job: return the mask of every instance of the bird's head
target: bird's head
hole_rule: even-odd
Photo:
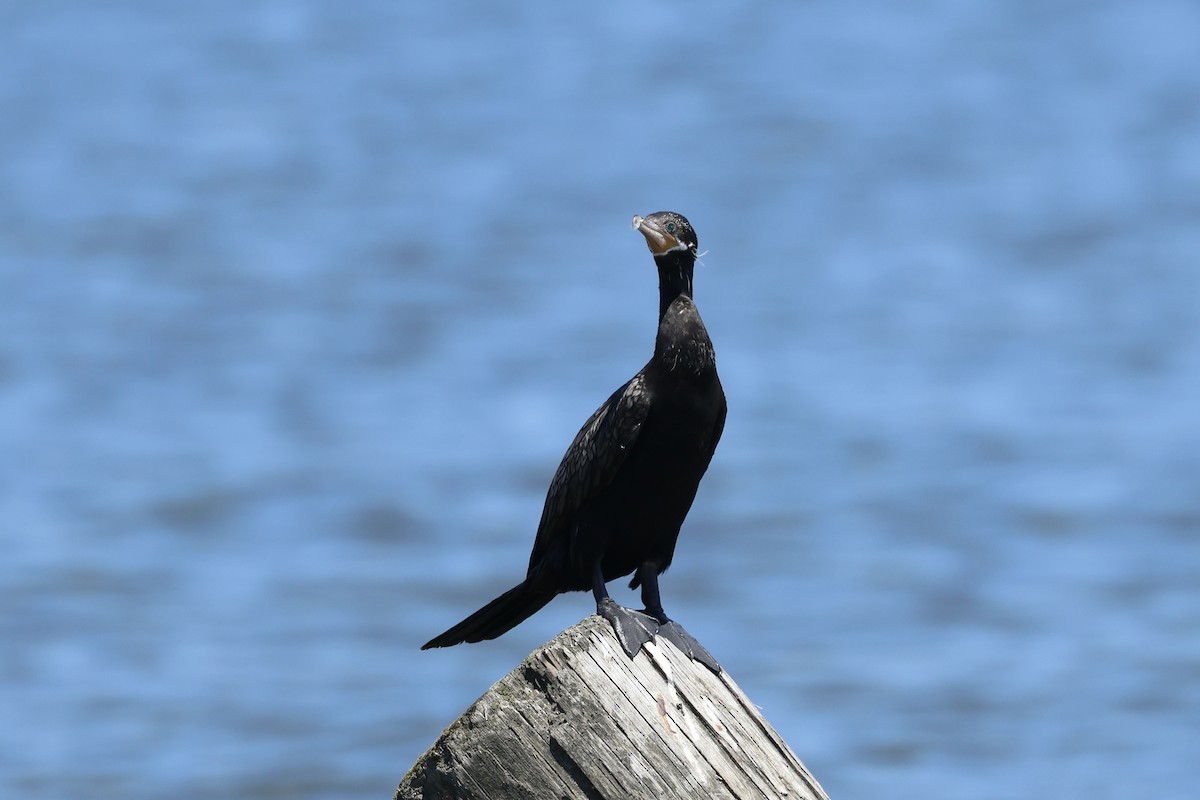
[[[698,242],[695,232],[686,218],[674,212],[665,211],[653,213],[646,217],[635,215],[632,221],[633,227],[643,234],[652,253],[656,259],[674,252],[685,252],[695,258],[697,250]]]

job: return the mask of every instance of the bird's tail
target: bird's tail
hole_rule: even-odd
[[[456,645],[465,642],[470,643],[493,639],[507,632],[549,603],[558,593],[534,589],[526,583],[522,583],[501,595],[462,621],[423,645],[422,650]]]

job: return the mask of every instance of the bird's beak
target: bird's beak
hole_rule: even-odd
[[[653,255],[659,256],[676,249],[682,249],[686,247],[673,235],[668,233],[659,225],[638,215],[634,215],[632,223],[633,228],[641,232],[646,239],[649,248]]]

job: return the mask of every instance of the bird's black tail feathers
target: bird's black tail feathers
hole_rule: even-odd
[[[522,583],[501,595],[462,621],[422,646],[422,650],[456,645],[465,642],[470,643],[493,639],[505,633],[538,611],[558,594],[532,588],[526,583]]]

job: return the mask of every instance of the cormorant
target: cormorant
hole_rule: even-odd
[[[697,236],[687,220],[675,212],[658,212],[645,217],[633,216],[633,227],[644,235],[659,272],[659,320],[654,352],[647,364],[593,413],[571,443],[551,482],[524,581],[421,647],[427,649],[497,638],[533,614],[562,592],[592,589],[599,614],[610,621],[625,650],[631,657],[659,633],[676,644],[683,652],[718,672],[720,668],[709,652],[663,612],[657,577],[670,566],[679,532],[724,428],[727,406],[717,372],[712,344],[693,299],[693,270],[697,255]],[[640,587],[645,610],[639,612],[621,607],[610,598],[605,583],[634,572],[630,588]]]

